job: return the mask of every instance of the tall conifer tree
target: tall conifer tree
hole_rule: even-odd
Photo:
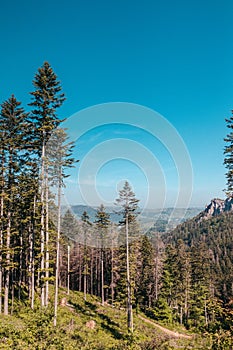
[[[48,62],[44,62],[43,66],[37,72],[33,81],[35,91],[31,92],[32,98],[32,102],[29,104],[32,108],[32,118],[35,128],[34,136],[38,154],[41,158],[40,171],[40,179],[41,215],[41,252],[40,274],[41,296],[41,306],[47,305],[48,293],[45,293],[45,241],[48,246],[48,228],[45,221],[48,220],[48,213],[46,213],[46,201],[48,190],[47,182],[48,174],[46,163],[46,144],[55,128],[58,127],[61,121],[57,115],[57,109],[61,106],[65,99],[64,94],[60,92],[62,89],[60,83],[57,79],[57,77],[52,68]],[[46,257],[48,261],[48,253]]]
[[[136,197],[129,184],[127,180],[123,187],[123,189],[119,191],[119,196],[114,203],[122,208],[121,212],[123,215],[123,219],[119,224],[124,225],[125,229],[126,256],[126,270],[127,276],[126,280],[127,288],[127,326],[129,331],[133,332],[133,323],[132,302],[132,298],[131,281],[130,277],[129,254],[129,224],[134,223],[136,216],[139,201]]]

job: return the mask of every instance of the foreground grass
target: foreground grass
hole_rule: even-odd
[[[33,312],[27,305],[19,304],[13,316],[6,316],[0,315],[0,349],[9,349],[64,350],[78,349],[79,350],[125,350],[130,349],[135,350],[140,349],[144,350],[195,349],[212,349],[205,338],[194,336],[190,339],[169,335],[164,331],[156,327],[152,323],[143,321],[138,315],[134,314],[134,326],[135,330],[133,335],[128,335],[126,324],[126,315],[124,310],[120,310],[107,305],[103,307],[100,303],[98,298],[87,296],[86,303],[83,299],[83,293],[71,292],[70,296],[66,296],[64,291],[60,290],[60,300],[65,297],[67,302],[59,306],[58,315],[57,327],[53,327],[53,312],[52,305],[46,310],[40,310],[39,305]]]

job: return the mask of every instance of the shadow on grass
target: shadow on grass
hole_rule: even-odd
[[[86,300],[85,305],[86,307],[81,306],[80,304],[75,304],[77,303],[70,302],[73,306],[75,308],[76,312],[81,312],[83,315],[88,316],[99,317],[101,320],[101,327],[105,330],[111,333],[115,339],[124,339],[124,334],[121,333],[117,328],[119,327],[119,323],[114,322],[110,317],[102,313],[98,312],[97,307],[96,305],[87,301]],[[90,314],[90,310],[92,311]]]
[[[125,338],[124,334],[123,334],[116,329],[115,327],[105,323],[106,322],[102,322],[101,325],[101,327],[111,333],[115,339],[119,340],[121,339],[125,339]]]

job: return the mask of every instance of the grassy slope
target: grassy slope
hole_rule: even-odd
[[[128,336],[126,328],[126,315],[124,310],[120,310],[107,305],[103,307],[97,298],[88,296],[85,304],[82,293],[74,292],[67,298],[64,291],[61,290],[60,299],[66,297],[68,305],[59,307],[58,314],[58,324],[55,330],[53,326],[52,307],[48,309],[45,313],[38,310],[33,312],[27,306],[19,305],[17,313],[12,316],[0,316],[0,349],[56,349],[101,350],[114,349],[118,350],[129,349],[146,349],[150,350],[155,349],[209,349],[204,339],[195,337],[188,339],[167,334],[164,330],[158,328],[150,322],[146,322],[137,315],[134,315],[134,321],[135,331],[133,336]],[[94,321],[96,326],[92,329],[85,324],[90,321]],[[178,333],[185,333],[183,329],[179,329]]]

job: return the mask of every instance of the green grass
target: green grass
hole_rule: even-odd
[[[181,339],[173,338],[150,324],[143,321],[134,313],[134,335],[128,334],[126,323],[126,314],[125,310],[119,310],[108,305],[102,306],[99,299],[88,295],[85,303],[82,293],[72,291],[68,297],[64,290],[60,290],[59,300],[66,297],[68,305],[58,307],[58,312],[57,327],[53,327],[53,314],[52,299],[50,306],[45,310],[40,310],[38,301],[36,310],[32,311],[27,305],[19,304],[13,316],[6,316],[0,315],[0,349],[14,349],[63,350],[69,350],[73,349],[84,350],[123,350],[130,349],[135,350],[140,349],[144,350],[194,349],[208,349],[206,340],[198,337],[197,339]],[[90,321],[95,321],[95,327],[92,329],[85,324]]]

